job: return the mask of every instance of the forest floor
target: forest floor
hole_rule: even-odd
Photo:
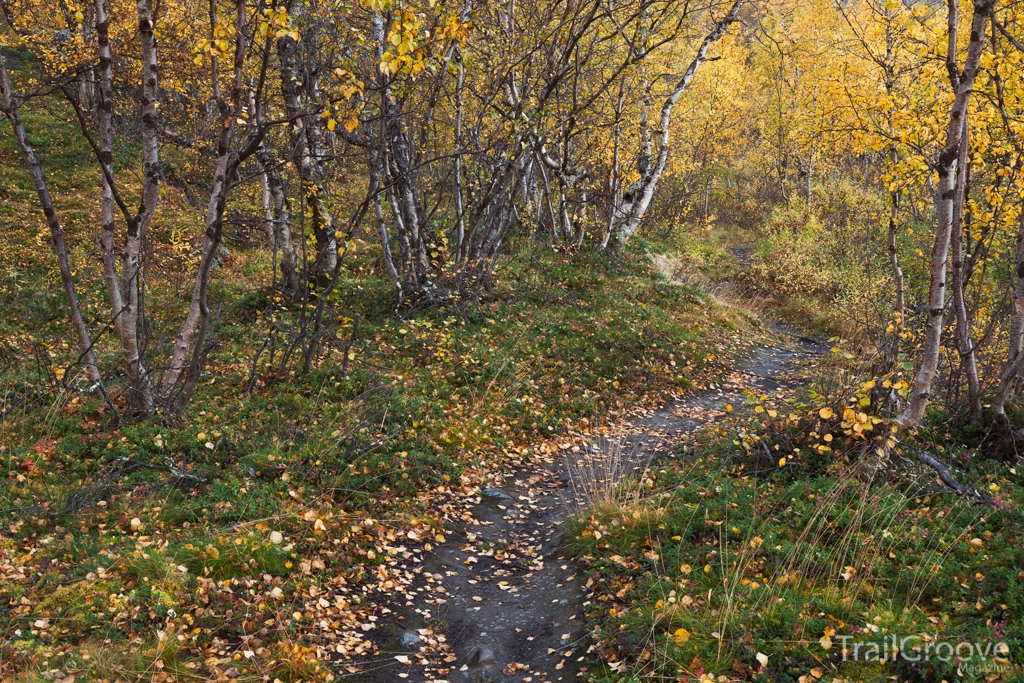
[[[984,435],[947,422],[913,436],[905,448],[937,453],[967,486],[995,494],[994,508],[952,494],[935,476],[898,451],[886,463],[872,457],[890,429],[860,411],[873,387],[893,384],[871,376],[870,364],[842,334],[833,310],[778,296],[767,298],[741,283],[744,271],[757,263],[756,247],[722,235],[681,258],[648,254],[665,278],[704,289],[722,305],[766,320],[775,337],[734,356],[735,371],[717,390],[698,393],[633,421],[632,445],[620,458],[628,467],[603,468],[617,473],[642,463],[640,475],[611,487],[595,486],[584,506],[568,506],[561,560],[571,560],[576,581],[591,587],[577,594],[585,614],[591,681],[650,680],[870,683],[960,680],[996,683],[1024,680],[1020,538],[1024,536],[1021,477],[1014,466],[980,457]],[[829,339],[804,336],[776,316],[840,333]],[[934,654],[945,642],[960,649],[955,657]],[[651,427],[677,433],[649,435]],[[693,269],[695,258],[712,268]]]
[[[981,512],[905,467],[880,486],[855,468],[862,445],[839,422],[863,377],[841,340],[829,350],[789,328],[758,322],[783,317],[819,329],[820,303],[789,308],[818,315],[781,316],[786,306],[737,281],[737,274],[763,258],[751,233],[671,236],[678,257],[644,255],[645,242],[612,264],[598,253],[560,250],[523,234],[501,262],[494,289],[441,308],[396,314],[389,283],[378,277],[374,241],[359,242],[332,302],[323,352],[306,372],[295,349],[307,310],[274,297],[265,250],[233,242],[210,293],[224,304],[201,390],[179,425],[144,419],[118,424],[97,399],[71,391],[65,374],[76,358],[52,258],[39,244],[39,209],[9,140],[1,141],[0,308],[0,604],[0,679],[20,681],[293,682],[338,680],[561,681],[648,676],[793,681],[840,674],[834,651],[812,650],[820,636],[909,627],[962,638],[1021,632],[1024,522],[1012,504]],[[38,141],[55,184],[83,190],[62,210],[74,262],[94,264],[95,173],[70,121],[50,122]],[[158,227],[180,237],[151,273],[154,358],[166,347],[200,235],[191,241],[194,211],[177,200]],[[952,454],[956,428],[946,423],[928,433],[932,451],[961,466],[961,480],[1016,501],[1024,497],[1013,467]],[[78,276],[89,324],[104,321],[103,282],[94,266]],[[763,539],[760,556],[733,565],[728,560]],[[102,346],[100,364],[116,368],[116,348]]]
[[[588,669],[588,656],[594,649],[586,617],[595,607],[593,581],[565,552],[565,520],[608,498],[620,495],[631,481],[642,481],[661,458],[675,457],[680,442],[746,404],[745,395],[783,392],[803,383],[798,373],[828,349],[823,340],[806,337],[782,322],[766,321],[771,333],[739,352],[733,368],[721,382],[699,392],[673,399],[661,407],[635,410],[629,418],[604,430],[599,440],[585,439],[560,444],[559,457],[510,470],[481,492],[454,503],[446,521],[446,541],[424,556],[419,581],[390,607],[395,618],[377,631],[380,649],[365,665],[370,680],[384,682],[399,679],[418,682],[441,680],[537,682],[574,681]],[[671,258],[651,256],[665,278],[675,281]],[[739,265],[746,265],[746,252],[741,248],[734,251]]]
[[[665,279],[704,289],[722,305],[762,319],[762,334],[750,332],[730,355],[730,368],[701,391],[680,394],[659,406],[632,409],[593,435],[579,435],[488,479],[489,484],[454,502],[445,518],[446,541],[424,555],[418,581],[390,606],[392,616],[378,630],[376,655],[361,662],[368,680],[544,683],[575,680],[788,681],[795,683],[947,680],[954,676],[991,683],[1018,680],[1022,672],[1016,650],[1019,601],[1018,540],[1024,527],[1014,500],[1016,469],[969,463],[958,474],[975,486],[1007,491],[993,511],[952,496],[929,475],[901,461],[880,476],[859,452],[857,439],[842,431],[829,405],[850,405],[842,387],[853,359],[831,343],[769,318],[772,306],[745,295],[732,281],[686,276],[678,258],[649,254]],[[848,640],[873,648],[895,634],[929,643],[973,643],[979,649],[959,658],[849,659]],[[738,270],[751,265],[750,246],[726,246]],[[945,444],[960,437],[946,432]]]
[[[669,284],[641,253],[626,255],[613,265],[590,253],[559,253],[527,242],[503,266],[497,287],[476,301],[398,316],[386,288],[345,283],[343,313],[362,316],[347,371],[339,359],[352,333],[352,317],[339,315],[331,331],[338,343],[306,374],[284,355],[302,312],[272,299],[265,284],[246,279],[247,268],[265,254],[239,248],[231,252],[218,279],[219,296],[235,303],[224,307],[205,382],[181,424],[169,426],[154,420],[115,424],[98,401],[68,391],[53,373],[73,352],[62,340],[66,320],[51,278],[35,278],[32,296],[18,289],[24,280],[4,280],[1,297],[12,313],[2,320],[0,456],[7,476],[0,480],[0,599],[11,608],[0,613],[0,677],[34,682],[63,676],[85,680],[327,680],[341,676],[401,676],[399,656],[460,669],[465,648],[488,642],[467,623],[449,626],[438,611],[436,588],[467,595],[478,578],[447,576],[446,564],[497,562],[510,576],[546,566],[535,582],[554,592],[566,615],[549,623],[582,624],[575,598],[558,585],[570,565],[528,548],[545,543],[556,521],[570,511],[555,463],[629,421],[630,412],[724,384],[753,338],[769,334],[741,312],[717,306],[703,290]],[[512,538],[505,528],[529,528],[494,515],[516,508],[494,491],[503,487],[526,509],[545,507],[543,530]],[[90,225],[69,231],[72,248],[87,253]],[[487,647],[506,664],[529,658],[497,643]],[[10,248],[29,257],[34,243],[12,228]],[[405,655],[400,644],[414,625],[423,649]],[[32,216],[29,191],[19,187],[26,230]],[[493,537],[515,545],[508,551],[479,544]],[[510,592],[517,579],[497,577],[495,591]],[[98,301],[100,283],[86,279],[82,288]],[[154,298],[170,295],[154,272]],[[370,250],[351,265],[372,269]]]

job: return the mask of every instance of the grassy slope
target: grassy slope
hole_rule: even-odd
[[[148,679],[158,661],[173,677],[204,678],[234,666],[242,677],[296,679],[318,674],[312,660],[325,635],[313,623],[312,587],[341,585],[347,607],[334,615],[338,622],[367,616],[364,598],[396,529],[437,525],[431,502],[476,486],[488,469],[519,462],[557,435],[593,431],[613,410],[705,383],[729,365],[721,349],[729,346],[742,317],[719,309],[693,290],[664,284],[642,257],[628,256],[612,267],[596,255],[560,255],[522,240],[499,269],[498,286],[480,299],[403,318],[393,315],[387,283],[374,274],[373,247],[360,241],[331,308],[332,353],[307,374],[297,373],[296,355],[282,369],[281,360],[303,313],[275,302],[265,289],[267,253],[235,245],[216,278],[214,304],[224,301],[208,375],[182,424],[170,428],[157,420],[114,428],[98,402],[66,390],[53,373],[73,356],[46,232],[7,130],[0,134],[0,186],[4,191],[2,361],[0,461],[3,465],[0,598],[9,607],[0,617],[0,676],[33,677],[57,667],[85,678]],[[25,116],[58,198],[90,324],[103,324],[103,297],[95,248],[96,176],[88,154],[61,113],[35,111]],[[167,337],[187,288],[198,235],[198,210],[167,186],[152,233],[173,246],[160,251],[149,280],[158,339]],[[255,658],[236,661],[232,651],[246,634],[258,638]],[[342,360],[356,311],[362,320],[347,373]],[[99,356],[110,364],[116,349],[104,338]],[[274,328],[278,332],[254,366],[253,357]],[[255,391],[246,393],[255,366]]]
[[[807,389],[776,396],[750,396],[748,408],[663,463],[649,485],[613,493],[574,520],[570,543],[592,582],[591,620],[605,665],[594,670],[600,680],[631,681],[650,677],[682,680],[859,681],[1018,680],[1024,663],[1024,549],[1024,518],[1016,503],[1024,498],[1024,478],[1013,466],[977,457],[984,435],[976,430],[960,431],[936,414],[935,425],[898,448],[885,472],[874,473],[872,455],[892,424],[869,387],[909,379],[909,369],[898,365],[892,377],[872,378],[867,363],[838,350],[817,368]],[[893,637],[917,636],[908,645],[978,643],[990,647],[1005,642],[1009,653],[922,662],[844,662],[843,641],[865,654],[870,643],[891,643]],[[694,279],[737,275],[722,267],[725,245],[751,243],[762,257],[772,254],[773,245],[754,236],[731,233],[683,244],[681,261],[693,264]],[[929,451],[955,467],[959,478],[998,497],[997,509],[979,507],[951,494],[913,462],[913,448]],[[850,327],[837,303],[796,291],[777,293],[772,307],[839,332]],[[781,260],[770,262],[778,279],[794,275]],[[857,408],[848,422],[844,413],[847,407]]]
[[[625,662],[619,675],[604,667],[607,680],[631,680],[648,675],[696,679],[707,675],[738,680],[789,681],[808,680],[880,681],[894,675],[901,681],[953,679],[958,662],[877,664],[842,662],[841,643],[880,643],[917,634],[921,641],[1007,643],[1009,661],[1020,665],[1024,579],[1020,573],[1024,520],[1012,502],[1024,494],[1021,478],[1003,466],[975,468],[972,477],[1000,486],[1004,508],[984,510],[946,493],[929,478],[872,483],[867,467],[850,456],[827,464],[809,454],[808,444],[792,434],[813,428],[839,430],[837,424],[822,426],[807,405],[781,405],[769,400],[761,404],[795,420],[738,420],[726,434],[706,434],[700,445],[683,450],[655,474],[642,499],[609,499],[575,520],[570,542],[594,583],[591,617],[605,660]],[[765,442],[803,450],[783,469],[729,440],[739,432],[764,434]],[[999,669],[990,668],[965,679],[982,680]],[[758,653],[769,656],[765,667],[757,658]]]

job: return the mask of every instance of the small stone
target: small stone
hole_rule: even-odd
[[[560,530],[551,537],[544,545],[541,552],[542,556],[549,556],[555,554],[562,546],[566,538],[566,535],[564,531]]]
[[[229,678],[237,678],[239,674],[238,668],[232,667],[225,671],[225,675]]]
[[[489,497],[509,501],[514,501],[514,498],[500,489],[493,487],[489,487],[484,489],[484,494]]]
[[[404,631],[399,637],[399,643],[403,648],[412,649],[417,648],[422,644],[422,640],[419,635],[411,631]]]
[[[494,653],[491,649],[481,646],[476,646],[470,653],[468,660],[468,664],[471,666],[483,666],[494,661]]]

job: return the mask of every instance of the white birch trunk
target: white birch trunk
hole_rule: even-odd
[[[180,414],[195,388],[203,353],[203,340],[209,319],[207,293],[210,276],[222,236],[224,211],[231,186],[232,159],[238,155],[230,149],[235,130],[242,92],[242,71],[246,46],[244,30],[245,20],[245,0],[237,0],[235,26],[235,60],[230,101],[223,101],[218,83],[219,73],[217,57],[212,57],[211,80],[221,116],[221,130],[217,146],[218,154],[206,217],[201,257],[197,277],[186,318],[177,336],[162,391],[169,396],[184,375],[184,384],[175,403],[175,414]],[[192,348],[191,360],[185,364]],[[215,19],[211,16],[211,29]]]
[[[967,144],[963,138],[964,122],[984,45],[985,30],[994,0],[975,0],[971,25],[971,35],[963,72],[958,74],[957,59],[956,0],[950,0],[948,40],[949,48],[948,66],[955,96],[947,128],[945,146],[936,163],[939,181],[935,195],[937,224],[936,235],[931,256],[928,313],[921,364],[914,382],[913,393],[908,408],[898,419],[901,429],[907,431],[916,429],[922,422],[930,397],[931,389],[938,372],[946,296],[947,265],[956,199],[956,173],[961,144]]]
[[[139,0],[137,7],[143,66],[142,85],[143,140],[145,171],[142,200],[137,216],[126,218],[127,227],[119,277],[116,262],[116,230],[114,214],[114,190],[111,184],[114,174],[112,149],[113,77],[108,20],[105,0],[95,0],[96,11],[100,99],[98,109],[99,159],[102,175],[101,216],[101,256],[114,330],[119,339],[122,359],[129,392],[128,402],[133,412],[148,416],[155,411],[154,395],[140,347],[138,328],[142,303],[142,291],[140,258],[144,228],[151,220],[156,203],[159,162],[156,153],[156,121],[157,71],[152,12],[148,0]]]
[[[613,240],[609,247],[610,254],[614,257],[620,252],[637,230],[650,204],[659,181],[665,170],[671,149],[670,140],[671,111],[679,98],[689,85],[698,69],[705,60],[710,46],[721,38],[730,24],[736,21],[744,0],[736,0],[729,11],[704,38],[693,60],[671,93],[664,102],[661,109],[659,139],[657,159],[625,196],[622,203],[615,207],[613,215]]]
[[[1016,282],[1014,294],[1014,305],[1009,332],[1007,361],[1000,378],[1000,383],[992,405],[993,412],[1000,418],[1006,419],[1005,406],[1012,395],[1016,386],[1024,358],[1024,211],[1022,211],[1019,221],[1019,225],[1016,252]]]
[[[293,163],[298,173],[307,205],[310,209],[312,226],[317,248],[315,267],[316,278],[322,285],[330,280],[338,260],[338,248],[334,225],[334,218],[329,206],[321,161],[323,153],[316,117],[306,110],[307,104],[300,89],[300,84],[312,78],[314,82],[306,84],[310,88],[316,90],[315,74],[309,74],[300,66],[299,42],[285,35],[277,40],[277,51],[280,63],[281,91],[286,113],[291,120]],[[299,2],[289,3],[289,10],[293,17],[301,17],[303,4]]]
[[[966,115],[964,121],[964,129],[957,166],[957,177],[953,222],[951,233],[953,307],[957,323],[958,348],[962,366],[967,376],[969,413],[971,424],[980,422],[982,412],[980,383],[970,325],[970,319],[965,299],[965,269],[963,244],[964,238],[964,206],[967,190],[967,172],[969,137],[969,128]]]

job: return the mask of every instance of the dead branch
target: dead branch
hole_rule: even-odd
[[[967,498],[974,502],[991,506],[996,506],[996,500],[974,489],[969,488],[961,484],[956,480],[945,466],[934,457],[922,451],[917,451],[917,458],[920,462],[928,466],[934,470],[943,484],[958,494]]]

